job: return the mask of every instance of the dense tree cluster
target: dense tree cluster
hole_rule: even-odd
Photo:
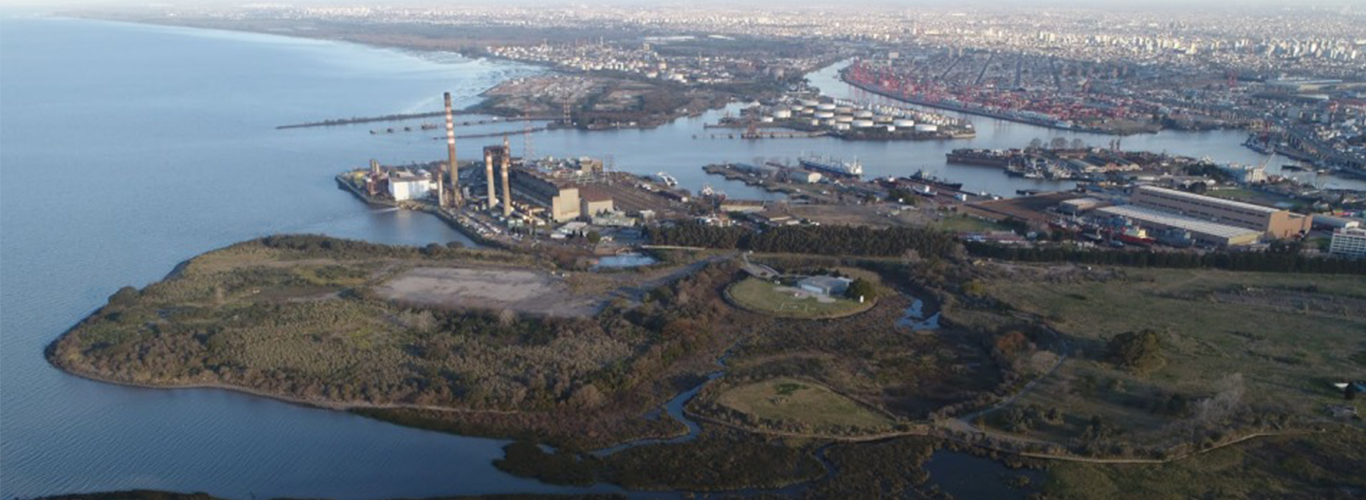
[[[1185,252],[1163,252],[1147,250],[1106,250],[1056,246],[1042,247],[1007,246],[975,242],[965,243],[969,255],[1017,261],[1038,262],[1066,262],[1086,264],[1168,268],[1207,268],[1237,271],[1343,274],[1366,274],[1366,259],[1355,260],[1305,256],[1287,252],[1230,252],[1226,251],[1201,253]]]
[[[1162,336],[1158,332],[1146,329],[1139,331],[1132,331],[1119,334],[1110,339],[1107,344],[1107,354],[1110,360],[1118,366],[1140,373],[1146,373],[1158,368],[1165,362],[1162,352]]]

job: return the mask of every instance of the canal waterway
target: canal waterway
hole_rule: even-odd
[[[349,116],[373,116],[439,109],[441,92],[451,90],[461,106],[478,102],[477,93],[507,78],[537,73],[542,70],[523,65],[274,36],[64,19],[30,18],[0,14],[0,179],[0,444],[0,498],[135,488],[206,492],[234,498],[284,496],[353,499],[523,492],[581,492],[504,475],[490,465],[506,442],[420,431],[344,414],[218,390],[155,390],[108,385],[68,376],[45,363],[43,347],[125,285],[142,286],[162,278],[180,261],[238,241],[276,233],[314,233],[410,246],[468,240],[428,214],[369,207],[336,188],[332,175],[375,158],[393,165],[442,157],[443,145],[422,133],[371,136],[366,125],[276,131],[278,125]],[[725,112],[717,111],[647,131],[553,131],[533,136],[537,155],[610,157],[616,168],[641,173],[668,171],[691,189],[710,182],[736,197],[773,197],[702,173],[704,163],[795,157],[804,151],[861,159],[871,175],[909,175],[918,169],[963,181],[969,189],[1009,194],[1020,188],[1059,188],[1067,185],[1008,178],[997,170],[944,165],[942,152],[955,147],[1015,147],[1053,132],[1025,125],[977,119],[978,139],[939,143],[847,143],[832,139],[749,141],[692,138]],[[1241,162],[1237,134],[1188,136],[1159,134],[1148,139],[1174,152],[1209,148],[1200,153]],[[466,156],[483,144],[460,144]],[[498,131],[491,125],[468,133]],[[830,78],[831,68],[813,78]],[[589,491],[616,491],[603,485]]]

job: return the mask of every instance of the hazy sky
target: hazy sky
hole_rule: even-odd
[[[1315,6],[1335,8],[1353,6],[1366,11],[1366,0],[857,0],[851,1],[815,0],[749,0],[741,4],[767,8],[780,8],[786,6],[847,8],[853,5],[892,7],[970,8],[993,7],[1023,8],[1038,7],[1056,7],[1134,10],[1167,9],[1189,7],[1212,8],[1245,8],[1251,5],[1266,7],[1300,7]],[[621,5],[644,6],[654,5],[681,6],[677,0],[470,0],[446,2],[431,0],[150,0],[0,0],[0,6],[41,6],[56,10],[75,7],[110,6],[148,7],[167,6],[231,6],[255,3],[297,5],[399,5],[422,6],[491,4],[509,4],[529,5],[540,4],[563,6],[576,5]],[[690,5],[714,5],[735,8],[738,4],[732,0],[695,0],[685,2]]]

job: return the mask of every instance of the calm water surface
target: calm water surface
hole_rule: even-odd
[[[323,119],[439,109],[441,91],[452,90],[462,106],[477,102],[477,93],[503,79],[539,71],[520,65],[280,37],[73,20],[0,17],[0,228],[0,498],[131,488],[201,491],[238,498],[284,496],[354,499],[479,493],[571,491],[503,475],[490,466],[503,441],[436,434],[222,391],[133,389],[81,380],[52,369],[42,358],[43,347],[124,285],[142,286],[161,278],[181,260],[235,242],[272,233],[315,233],[407,245],[467,240],[428,215],[366,207],[335,187],[331,175],[375,158],[391,164],[439,159],[443,145],[422,132],[371,137],[368,125],[276,131],[274,126]],[[1025,125],[979,119],[977,140],[945,143],[845,143],[833,139],[750,141],[693,139],[720,111],[648,131],[582,132],[564,130],[534,136],[537,154],[611,156],[616,168],[642,173],[668,170],[690,189],[709,182],[738,198],[764,195],[701,173],[704,163],[797,157],[804,150],[862,159],[871,175],[907,175],[919,169],[966,182],[969,189],[1009,194],[1022,187],[1055,188],[1068,185],[1008,178],[997,170],[944,165],[943,152],[954,147],[1016,147],[1053,132]],[[1169,151],[1247,162],[1256,156],[1237,146],[1241,133],[1198,135],[1161,134],[1135,139]],[[829,69],[812,79],[838,93]],[[467,155],[483,143],[467,141],[461,145]],[[464,133],[500,130],[491,124]]]

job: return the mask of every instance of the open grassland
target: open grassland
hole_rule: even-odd
[[[932,223],[931,226],[936,228],[955,233],[964,232],[979,232],[1007,230],[1008,228],[1001,224],[980,218],[966,215],[956,215],[942,218]]]
[[[817,428],[829,426],[844,426],[868,429],[884,429],[892,423],[890,419],[830,390],[822,385],[791,378],[778,378],[736,387],[718,396],[718,403],[735,410],[761,418],[783,421],[795,421]]]
[[[1020,311],[1039,316],[1067,337],[1074,353],[1062,367],[1010,407],[984,419],[984,423],[1025,436],[1062,444],[1089,443],[1095,452],[1123,455],[1138,444],[1162,447],[1217,441],[1254,428],[1298,428],[1323,420],[1326,405],[1343,403],[1341,392],[1329,386],[1334,380],[1366,378],[1366,365],[1357,360],[1366,352],[1366,312],[1361,309],[1366,282],[1358,277],[1213,271],[1127,269],[1103,279],[1021,266],[1010,267],[988,282],[984,293]],[[1147,329],[1157,332],[1161,340],[1160,361],[1148,370],[1123,369],[1107,356],[1107,341],[1122,333]]]
[[[779,285],[760,279],[749,277],[733,285],[728,291],[730,298],[740,306],[751,311],[783,317],[811,319],[834,318],[859,313],[872,307],[873,303],[869,300],[863,303],[841,297],[827,297],[814,294],[788,286]]]

